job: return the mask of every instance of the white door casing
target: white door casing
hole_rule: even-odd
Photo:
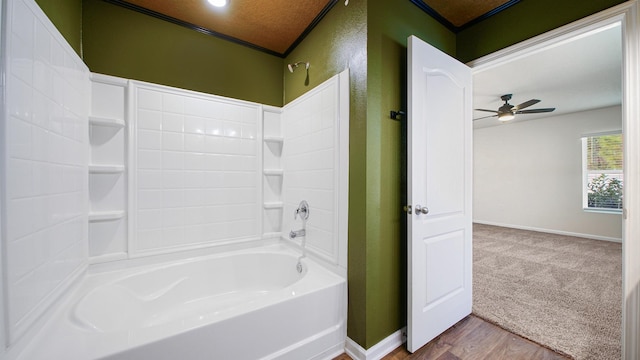
[[[408,38],[408,202],[410,209],[407,214],[408,218],[408,300],[407,347],[412,353],[472,312],[472,226],[471,222],[472,194],[472,79],[470,68],[414,36]]]

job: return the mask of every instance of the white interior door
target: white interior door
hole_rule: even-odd
[[[408,215],[408,327],[407,346],[409,351],[413,352],[471,313],[472,299],[472,193],[472,69],[412,35],[408,40],[408,202],[411,206]]]

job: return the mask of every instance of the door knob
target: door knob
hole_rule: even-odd
[[[429,209],[425,206],[426,207],[421,207],[420,205],[416,205],[415,208],[415,213],[419,215],[421,214],[425,214],[425,215],[429,213]]]

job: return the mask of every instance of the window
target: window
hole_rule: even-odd
[[[622,207],[623,173],[623,150],[622,133],[614,133],[600,134],[587,136],[582,138],[583,165],[583,205],[584,209],[590,209],[602,211],[612,211],[616,212],[621,211]]]

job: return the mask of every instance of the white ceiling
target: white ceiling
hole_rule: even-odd
[[[513,98],[509,103],[514,106],[531,99],[538,99],[542,101],[526,109],[547,108],[556,108],[555,112],[536,114],[520,114],[513,120],[507,123],[530,120],[622,104],[621,103],[622,93],[622,38],[620,25],[578,37],[571,41],[481,72],[474,74],[474,108],[495,109],[504,104],[500,96],[506,94],[513,94]],[[494,126],[503,124],[495,117],[474,121],[474,128]],[[474,111],[474,119],[490,115],[489,112]]]

